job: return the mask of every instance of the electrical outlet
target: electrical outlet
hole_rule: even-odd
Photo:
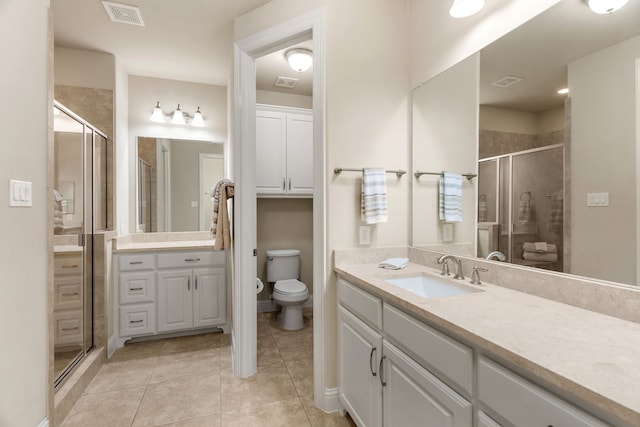
[[[359,244],[362,245],[367,245],[371,244],[371,227],[369,226],[360,226],[359,229]]]
[[[443,242],[452,242],[453,240],[453,224],[449,223],[444,223],[442,226],[442,238]]]

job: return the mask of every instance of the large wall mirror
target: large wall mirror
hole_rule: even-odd
[[[508,262],[626,284],[638,284],[638,278],[638,182],[636,177],[639,113],[638,98],[640,79],[640,2],[631,2],[611,15],[596,15],[580,0],[563,0],[535,18],[413,91],[413,168],[431,172],[448,171],[477,174],[477,178],[463,181],[463,221],[446,226],[437,219],[438,178],[429,175],[413,179],[412,245],[485,258],[492,250],[501,252]],[[569,94],[558,94],[562,88],[569,88]]]
[[[205,231],[209,230],[213,207],[210,192],[217,182],[224,177],[223,145],[220,143],[162,138],[137,137],[136,211],[136,232],[168,232]]]

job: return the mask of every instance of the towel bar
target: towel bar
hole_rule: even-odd
[[[437,175],[441,176],[445,173],[443,172],[425,172],[417,170],[414,174],[415,177],[418,178],[423,175]],[[466,177],[470,182],[473,178],[477,177],[477,174],[465,173],[460,175]]]
[[[335,168],[334,169],[334,174],[339,175],[344,171],[353,172],[363,172],[364,168],[357,169],[355,168],[345,168],[337,167]],[[401,178],[404,174],[408,173],[406,171],[402,170],[385,170],[386,173],[394,173],[396,174],[398,178]]]

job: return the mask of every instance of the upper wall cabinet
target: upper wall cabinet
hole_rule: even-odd
[[[259,197],[309,197],[313,195],[313,116],[311,110],[260,105],[256,106],[256,192]]]

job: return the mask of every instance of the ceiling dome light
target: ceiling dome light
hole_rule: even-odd
[[[289,50],[284,54],[290,66],[294,71],[301,72],[307,71],[311,67],[313,60],[312,51],[307,49],[299,48]]]
[[[176,124],[184,125],[185,123],[184,116],[181,110],[180,109],[180,105],[179,103],[177,108],[174,112],[172,118],[171,123]]]
[[[203,117],[200,111],[200,107],[198,106],[197,110],[194,114],[193,119],[191,125],[193,126],[200,127],[204,127],[205,125],[204,120],[203,122]]]
[[[156,106],[154,107],[153,112],[150,118],[151,121],[158,123],[164,123],[165,121],[164,115],[159,105],[159,101],[158,101]]]
[[[484,6],[485,0],[455,0],[449,12],[452,17],[458,18],[462,18],[470,16],[480,11]]]
[[[588,5],[592,11],[598,14],[608,14],[613,12],[623,7],[629,0],[586,0]]]

